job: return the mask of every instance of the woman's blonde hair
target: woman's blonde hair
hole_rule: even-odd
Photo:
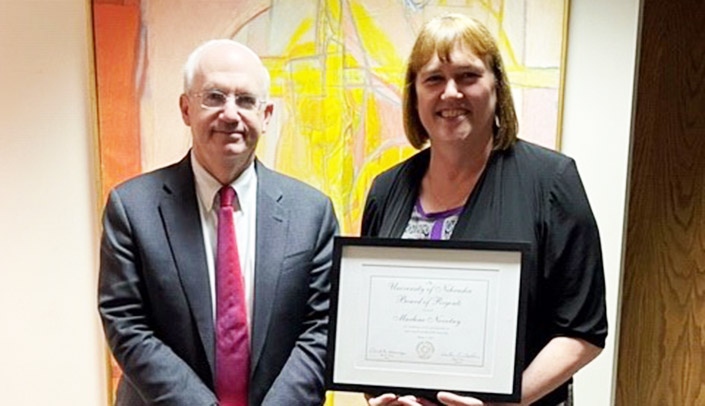
[[[460,14],[448,14],[432,19],[426,23],[417,37],[408,61],[403,94],[403,120],[407,138],[413,147],[422,149],[430,137],[422,124],[417,109],[417,97],[415,82],[419,70],[437,54],[441,61],[448,61],[453,50],[459,45],[464,45],[485,62],[486,66],[494,73],[497,99],[493,129],[493,149],[498,150],[506,149],[516,142],[518,130],[518,123],[509,84],[497,44],[487,28],[477,20]]]

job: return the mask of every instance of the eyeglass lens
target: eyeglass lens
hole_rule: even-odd
[[[229,98],[233,96],[236,107],[248,110],[253,110],[257,108],[259,104],[259,101],[256,96],[249,94],[236,94],[232,96],[218,90],[210,90],[202,93],[201,98],[201,103],[204,108],[222,108],[226,105]]]

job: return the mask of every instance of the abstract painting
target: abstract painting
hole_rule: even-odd
[[[275,106],[271,126],[260,142],[257,153],[263,163],[321,189],[332,198],[344,235],[357,234],[367,189],[375,175],[416,152],[406,143],[401,120],[401,99],[406,59],[422,23],[439,14],[453,12],[471,15],[486,24],[497,38],[511,84],[520,124],[520,137],[551,148],[559,147],[563,72],[566,44],[568,0],[217,0],[92,0],[99,149],[103,199],[116,183],[140,173],[179,160],[190,148],[190,132],[181,119],[177,101],[182,90],[182,66],[190,51],[208,38],[232,38],[245,43],[261,56],[272,77],[270,97]],[[329,404],[347,404],[329,397]],[[116,367],[112,368],[114,378],[120,373]]]

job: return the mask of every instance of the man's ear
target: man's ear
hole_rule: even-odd
[[[188,96],[185,94],[181,94],[180,98],[179,99],[179,105],[183,121],[185,125],[190,126],[190,113],[189,106],[190,108]]]
[[[274,108],[274,104],[270,102],[267,102],[264,109],[263,129],[265,132],[271,119]]]

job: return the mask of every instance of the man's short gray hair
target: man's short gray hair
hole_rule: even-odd
[[[213,39],[203,43],[193,50],[188,57],[183,67],[184,93],[188,93],[190,91],[197,68],[201,58],[204,52],[212,47],[223,45],[234,45],[242,48],[250,52],[258,60],[262,61],[257,54],[245,45],[237,41],[230,39]],[[263,90],[264,94],[262,95],[265,99],[268,98],[270,82],[270,74],[264,65],[261,65],[262,69]]]

